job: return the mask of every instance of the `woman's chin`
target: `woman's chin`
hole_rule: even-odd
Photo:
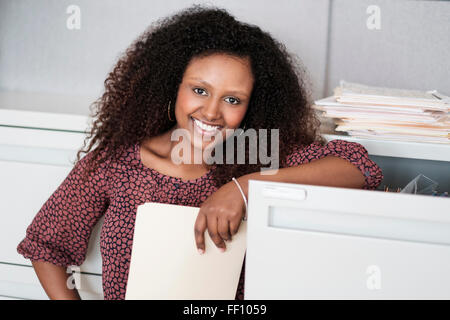
[[[220,142],[223,138],[216,136],[202,136],[195,134],[191,137],[191,143],[194,148],[196,148],[204,150],[207,148],[212,148]],[[215,141],[218,140],[220,141]]]
[[[199,150],[204,151],[208,149],[214,148],[216,144],[216,143],[209,141],[203,141],[203,144],[200,140],[200,142],[193,142],[192,145],[194,148],[195,149]]]

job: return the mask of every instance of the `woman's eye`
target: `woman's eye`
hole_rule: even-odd
[[[229,97],[225,99],[229,99],[228,102],[235,105],[235,104],[239,104],[240,102],[239,100],[233,97]]]
[[[200,88],[194,88],[193,91],[198,94],[203,95],[202,92],[203,92],[207,93],[206,92],[204,89]],[[197,90],[201,91],[199,92],[195,90]]]

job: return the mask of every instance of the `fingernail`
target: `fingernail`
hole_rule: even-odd
[[[198,249],[199,254],[203,254],[204,252],[204,250],[202,249]]]

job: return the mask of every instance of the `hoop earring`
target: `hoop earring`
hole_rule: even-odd
[[[176,121],[172,119],[171,120],[170,113],[170,109],[171,101],[169,101],[168,110],[168,117],[171,122]]]

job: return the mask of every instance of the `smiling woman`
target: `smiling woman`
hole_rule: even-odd
[[[240,125],[247,111],[250,97],[253,87],[254,80],[249,59],[226,54],[215,53],[207,56],[192,59],[186,69],[179,87],[175,109],[175,115],[177,124],[170,130],[185,129],[191,132],[192,148],[204,149],[212,142],[208,139],[194,139],[194,129],[201,136],[209,137],[221,133],[223,141],[228,138],[226,129],[235,129]]]
[[[380,168],[369,158],[366,150],[361,145],[340,140],[331,141],[325,145],[318,132],[319,124],[313,113],[304,84],[304,76],[282,44],[256,26],[240,22],[223,9],[194,6],[153,24],[127,49],[105,81],[105,92],[96,103],[95,120],[89,137],[91,141],[83,158],[78,154],[78,161],[67,177],[41,208],[27,230],[26,237],[18,246],[18,252],[31,260],[42,284],[50,298],[78,298],[66,288],[65,266],[82,264],[86,256],[88,241],[94,225],[104,215],[100,244],[102,256],[103,288],[105,299],[124,299],[129,269],[137,207],[146,201],[200,207],[194,230],[196,245],[200,252],[217,249],[226,250],[225,241],[231,241],[245,213],[245,198],[248,194],[248,180],[253,179],[371,189],[377,188],[383,177]],[[195,134],[205,137],[217,132],[227,139],[227,129],[247,128],[260,134],[261,130],[278,129],[277,150],[281,169],[262,176],[259,171],[265,164],[257,156],[257,164],[248,163],[253,150],[246,144],[244,163],[220,164],[199,163],[175,164],[170,155],[179,142],[170,138],[178,128],[189,131],[189,145],[192,150],[204,150],[216,141],[195,140]],[[244,266],[235,299],[244,298]],[[206,229],[217,248],[205,248],[204,235]],[[216,144],[226,153],[225,144]],[[229,153],[236,156],[236,149]]]

